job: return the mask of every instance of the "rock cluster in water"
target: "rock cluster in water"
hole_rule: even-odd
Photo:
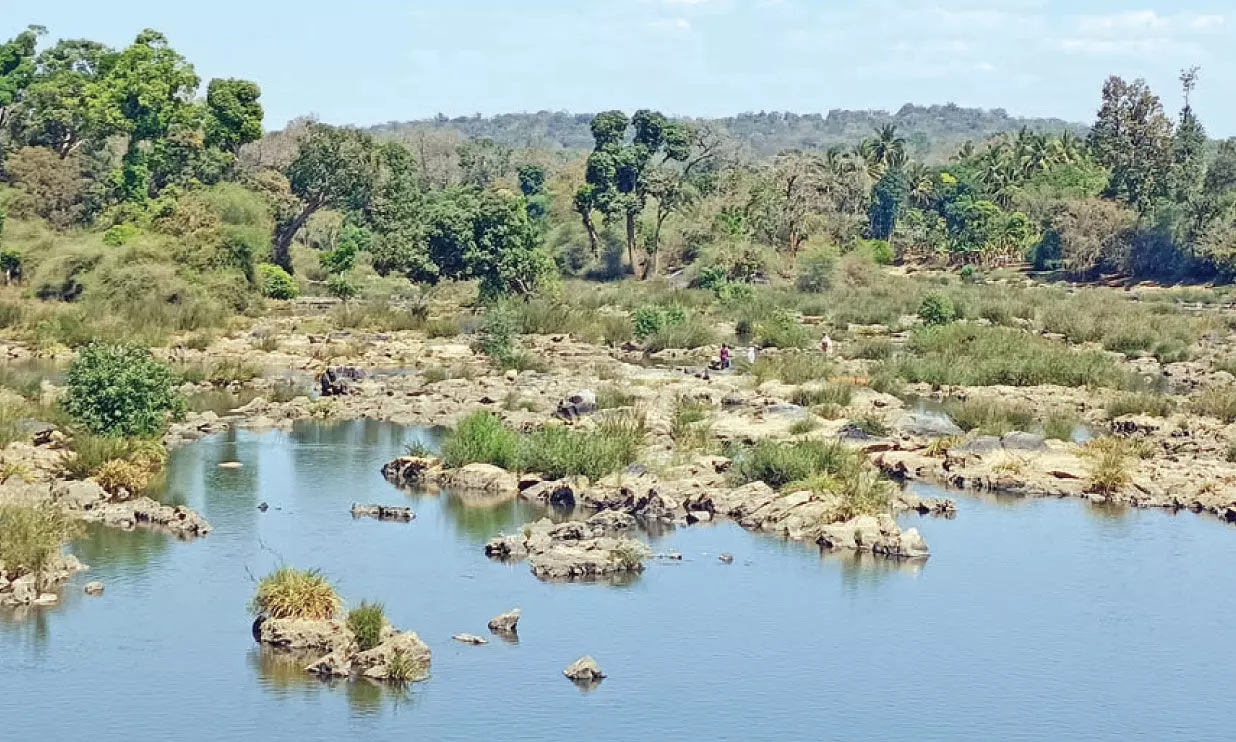
[[[380,644],[363,652],[344,622],[337,620],[279,619],[259,619],[255,625],[255,638],[264,645],[287,651],[318,656],[305,665],[306,672],[325,677],[362,677],[377,680],[389,679],[418,681],[428,678],[431,659],[430,649],[415,632],[401,632],[388,625],[383,630]],[[393,666],[404,671],[406,678],[392,678]]]
[[[52,605],[58,601],[56,594],[48,591],[57,588],[75,574],[88,568],[72,554],[55,556],[39,575],[27,572],[6,571],[4,565],[0,563],[0,605],[8,606]]]
[[[497,536],[485,545],[485,554],[492,558],[504,560],[526,559],[535,575],[544,579],[557,580],[587,579],[638,573],[644,569],[643,560],[650,553],[646,545],[626,535],[635,527],[634,518],[618,513],[602,513],[587,520],[558,523],[546,519],[527,525],[519,534]]]

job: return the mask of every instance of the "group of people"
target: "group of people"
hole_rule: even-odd
[[[719,368],[722,370],[727,370],[732,368],[732,355],[731,350],[727,344],[722,344],[719,356]],[[830,335],[826,334],[821,338],[820,349],[825,356],[831,356],[833,349],[833,341]],[[756,360],[757,352],[755,346],[749,346],[746,352],[748,365],[753,365]]]

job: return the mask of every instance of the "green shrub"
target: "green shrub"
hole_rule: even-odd
[[[352,300],[359,294],[359,290],[348,274],[333,274],[327,281],[327,291],[333,297],[345,302]]]
[[[893,342],[885,338],[872,338],[854,342],[845,349],[845,355],[854,359],[877,360],[887,360],[892,357],[894,350]]]
[[[616,347],[625,343],[633,337],[634,331],[631,319],[623,315],[611,314],[604,314],[597,320],[603,342],[610,347]]]
[[[406,683],[416,680],[420,673],[417,666],[403,649],[397,649],[393,653],[387,665],[387,680],[396,683]]]
[[[643,340],[663,330],[666,323],[665,313],[661,308],[653,306],[645,306],[637,309],[633,316],[633,333],[636,339]]]
[[[831,289],[834,284],[837,265],[837,252],[831,248],[816,248],[804,252],[798,259],[798,275],[796,281],[797,290],[807,293],[822,293]]]
[[[514,316],[502,306],[496,305],[487,310],[477,331],[476,337],[472,344],[473,350],[486,356],[497,363],[502,363],[512,356],[517,329]]]
[[[951,297],[947,294],[939,292],[928,293],[923,299],[918,310],[918,315],[927,326],[945,325],[956,319],[956,311]]]
[[[42,573],[54,558],[60,554],[62,544],[80,533],[80,524],[71,520],[58,507],[5,504],[0,506],[0,562],[10,574],[9,579],[28,573],[34,573],[37,587],[42,588]]]
[[[139,235],[140,231],[136,226],[129,224],[118,224],[105,231],[102,238],[103,243],[110,247],[120,247],[129,243]]]
[[[895,261],[895,256],[892,247],[887,241],[881,240],[868,240],[863,244],[870,252],[873,261],[878,265],[890,265]]]
[[[282,267],[264,263],[258,266],[258,277],[262,295],[267,298],[278,300],[288,300],[295,299],[299,294],[299,289],[295,281]]]
[[[370,603],[363,600],[358,607],[351,609],[348,613],[346,621],[347,627],[353,634],[361,651],[367,651],[379,645],[386,625],[386,620],[383,603]]]
[[[161,443],[155,440],[131,438],[107,437],[84,434],[77,434],[71,439],[70,450],[75,454],[63,463],[65,474],[71,478],[82,479],[97,475],[108,464],[116,461],[129,463],[151,476],[165,465],[167,454]]]
[[[680,449],[689,450],[704,448],[711,434],[711,425],[706,423],[711,419],[711,409],[706,403],[680,396],[675,401],[671,414],[670,435]]]
[[[789,429],[789,434],[795,436],[807,434],[819,428],[820,424],[819,420],[814,417],[808,417],[794,422]]]
[[[777,379],[787,384],[797,385],[829,377],[834,372],[834,365],[822,354],[812,352],[778,354],[777,356],[761,355],[753,366],[751,372],[761,384],[770,379]]]
[[[593,479],[601,478],[622,468],[635,461],[643,438],[643,432],[619,432],[613,431],[580,432],[560,426],[542,428],[520,436],[518,451],[518,470],[539,473],[548,479],[557,479],[570,476],[586,476]]]
[[[873,414],[860,417],[850,421],[847,425],[849,429],[860,432],[872,437],[882,438],[887,436],[891,433],[891,429],[884,418]]]
[[[987,386],[991,385],[1030,386],[1049,384],[1077,387],[1089,386],[1124,387],[1130,383],[1130,378],[1120,370],[1109,356],[1097,351],[1081,351],[1009,328],[983,327],[973,325],[951,324],[917,329],[911,333],[906,353],[891,362],[890,369],[906,381],[943,385]]]
[[[842,407],[848,406],[852,402],[853,387],[847,384],[826,384],[822,386],[796,389],[790,400],[793,404],[805,407],[814,407],[820,405],[836,405]]]
[[[731,476],[740,484],[757,481],[763,481],[777,490],[793,482],[805,481],[821,475],[835,476],[854,471],[861,467],[861,455],[854,453],[836,441],[804,441],[789,443],[764,440],[734,457],[731,467]]]
[[[80,350],[70,366],[68,374],[68,391],[64,401],[65,410],[89,431],[97,435],[131,437],[146,437],[158,435],[165,428],[169,415],[183,414],[186,402],[176,391],[176,376],[167,365],[155,360],[146,349],[136,347],[92,344]]]
[[[500,418],[488,411],[479,411],[466,416],[445,438],[440,451],[446,467],[457,468],[472,463],[488,463],[505,469],[514,470],[518,468],[519,436],[504,426]]]
[[[756,342],[765,347],[790,348],[804,348],[811,344],[811,331],[804,325],[800,324],[795,316],[784,310],[778,309],[758,325]]]
[[[1205,390],[1192,399],[1190,405],[1191,409],[1195,414],[1213,417],[1229,424],[1236,421],[1236,386],[1214,386]]]
[[[1175,401],[1170,397],[1160,394],[1145,392],[1122,394],[1110,400],[1104,408],[1109,419],[1131,414],[1139,414],[1157,417],[1165,417],[1173,413],[1175,409]]]
[[[1015,431],[1029,431],[1033,425],[1035,417],[1033,412],[1024,408],[989,399],[949,399],[944,404],[945,413],[964,431],[976,431],[982,434],[1000,436]]]
[[[715,345],[717,340],[716,332],[712,326],[699,318],[693,317],[687,319],[669,322],[645,341],[645,349],[651,352],[658,352],[669,348],[680,349],[692,349]]]
[[[251,613],[273,619],[294,619],[327,620],[335,617],[341,606],[341,601],[330,582],[317,570],[300,570],[284,565],[260,580],[249,606]]]
[[[1063,413],[1052,413],[1044,422],[1044,437],[1050,440],[1072,441],[1079,422],[1076,417]]]
[[[637,398],[634,395],[614,384],[607,384],[599,389],[596,394],[597,404],[598,409],[604,410],[628,407],[632,406]]]

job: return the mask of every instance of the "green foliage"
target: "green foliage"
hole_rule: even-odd
[[[80,523],[71,520],[57,507],[41,505],[35,506],[8,504],[0,504],[0,562],[11,578],[33,572],[37,583],[41,588],[43,572],[61,552],[61,545],[81,532]]]
[[[130,242],[140,234],[140,230],[136,226],[129,224],[119,224],[108,229],[103,235],[102,239],[104,244],[110,247],[120,247]]]
[[[488,411],[478,411],[462,419],[454,429],[449,432],[442,444],[441,453],[445,466],[452,468],[458,468],[470,463],[488,463],[511,471],[518,467],[519,436],[504,426],[500,418]]]
[[[1035,413],[1021,406],[1004,403],[996,399],[964,399],[948,399],[944,405],[945,413],[963,430],[967,432],[976,431],[984,435],[1001,436],[1014,431],[1029,431],[1035,422]]]
[[[331,296],[346,302],[355,298],[359,295],[359,290],[354,281],[347,275],[340,274],[329,277],[327,284],[327,291]]]
[[[800,324],[794,315],[782,309],[776,309],[768,317],[759,323],[756,336],[757,343],[763,347],[790,348],[804,348],[811,344],[811,331],[805,326]]]
[[[1177,404],[1172,398],[1164,395],[1146,392],[1121,394],[1111,399],[1105,406],[1106,415],[1110,418],[1115,418],[1126,415],[1134,414],[1158,417],[1165,417],[1173,413]]]
[[[664,308],[652,306],[644,306],[637,309],[633,316],[633,332],[636,339],[643,340],[663,330],[667,322],[667,316]]]
[[[1189,408],[1196,414],[1216,418],[1228,424],[1236,422],[1236,387],[1228,385],[1229,386],[1213,386],[1206,389],[1192,399]]]
[[[248,607],[252,614],[273,619],[296,619],[325,620],[334,618],[341,607],[342,602],[329,581],[317,570],[299,570],[286,565],[282,565],[260,580]]]
[[[828,378],[835,369],[833,363],[819,352],[802,352],[774,355],[761,355],[750,371],[760,384],[769,379],[777,379],[787,384],[795,385]]]
[[[507,307],[495,304],[486,310],[473,343],[473,349],[501,365],[511,358],[515,350],[514,344],[518,330],[515,317]]]
[[[835,250],[826,247],[813,249],[803,253],[798,259],[798,275],[796,283],[798,290],[809,293],[824,293],[833,287],[837,268],[837,256]]]
[[[66,411],[90,432],[107,436],[144,437],[158,435],[165,427],[169,416],[183,413],[185,402],[175,391],[176,377],[168,366],[153,359],[148,350],[136,347],[92,344],[79,350],[68,371],[68,390],[64,403]]]
[[[940,292],[934,292],[926,295],[920,304],[918,311],[918,315],[926,325],[946,325],[958,317],[950,295]]]
[[[371,603],[363,600],[358,607],[349,610],[346,621],[347,626],[354,636],[360,651],[367,651],[377,646],[381,643],[383,633],[387,624],[383,603]]]
[[[299,294],[299,288],[293,278],[282,268],[276,265],[263,263],[257,267],[259,283],[262,295],[267,298],[279,300],[288,300],[295,299]]]
[[[234,79],[212,79],[208,85],[206,98],[207,116],[205,124],[205,145],[236,154],[242,145],[261,139],[263,132],[262,125],[264,111],[260,101],[261,91],[257,84],[249,81]]]
[[[787,443],[764,440],[741,452],[732,459],[731,476],[740,484],[761,480],[777,490],[793,482],[803,482],[822,475],[837,476],[861,469],[861,457],[838,442],[806,441]]]
[[[821,386],[805,387],[797,389],[792,395],[790,400],[793,404],[805,407],[813,407],[821,405],[835,405],[841,407],[846,407],[851,403],[853,396],[853,387],[847,384],[825,384]]]

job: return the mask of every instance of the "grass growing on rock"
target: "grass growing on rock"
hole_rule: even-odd
[[[790,352],[776,355],[764,355],[758,358],[750,370],[760,384],[771,379],[776,379],[784,383],[796,385],[827,378],[834,372],[834,365],[819,352]]]
[[[1015,431],[1027,431],[1034,425],[1035,416],[1033,412],[1023,407],[989,399],[951,399],[944,402],[944,410],[956,424],[966,432],[976,431],[981,434],[999,436]]]
[[[446,466],[456,468],[473,463],[486,463],[513,471],[535,472],[552,479],[580,475],[597,478],[618,470],[636,460],[646,432],[643,414],[632,410],[617,410],[601,416],[594,431],[582,431],[555,425],[523,433],[511,430],[493,413],[480,411],[466,417],[447,436],[443,443],[442,454]]]
[[[166,461],[167,452],[158,441],[147,439],[136,439],[98,436],[79,434],[73,438],[69,448],[75,454],[64,462],[65,473],[71,478],[82,479],[97,475],[110,463],[123,462],[148,475],[152,475],[162,469]]]
[[[62,544],[80,533],[80,524],[71,520],[57,507],[37,507],[7,504],[0,506],[0,562],[11,576],[33,573],[37,583],[41,586],[43,571],[60,552]]]
[[[1193,398],[1190,407],[1195,414],[1216,418],[1226,423],[1236,422],[1236,386],[1227,385],[1210,387]]]
[[[1121,372],[1112,358],[1098,351],[1081,351],[1009,328],[954,324],[919,329],[913,332],[907,345],[908,353],[892,362],[897,374],[906,381],[928,383],[935,386],[954,385],[983,386],[997,385],[1028,386],[1051,384],[1075,387],[1095,386],[1122,387],[1128,383],[1127,376]]]
[[[1166,417],[1175,411],[1175,401],[1170,397],[1164,395],[1147,392],[1121,394],[1109,401],[1105,406],[1106,415],[1110,418],[1117,418],[1125,415],[1136,414],[1158,417]]]
[[[348,628],[353,634],[361,651],[369,651],[380,644],[386,621],[383,604],[362,601],[360,605],[350,610],[347,615],[346,624]]]
[[[317,570],[299,570],[284,564],[259,581],[255,594],[250,602],[250,612],[273,619],[301,619],[324,620],[333,618],[341,608],[342,602],[331,583]]]
[[[764,440],[735,455],[730,471],[738,484],[761,481],[778,490],[793,482],[805,482],[822,475],[835,476],[861,468],[861,457],[836,441],[802,441],[789,443]]]
[[[706,446],[711,434],[711,410],[710,406],[699,401],[680,396],[676,400],[671,413],[670,428],[670,435],[678,447],[685,450],[701,449]]]
[[[821,405],[835,405],[841,407],[846,407],[851,403],[853,395],[853,386],[846,384],[830,384],[820,386],[800,388],[793,393],[790,400],[793,404],[804,407],[813,407]]]

